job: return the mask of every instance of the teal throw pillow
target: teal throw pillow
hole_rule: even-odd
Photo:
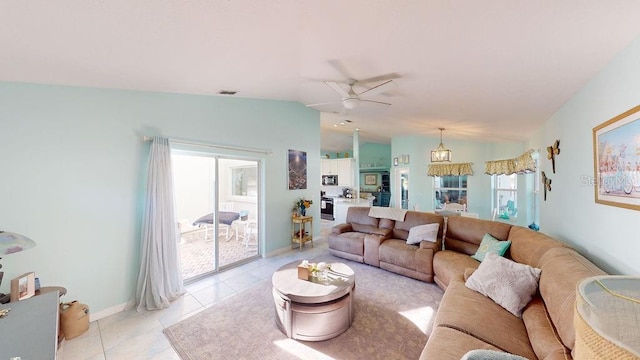
[[[472,257],[473,258],[481,262],[483,261],[487,253],[491,252],[503,257],[512,242],[509,240],[505,241],[501,241],[495,238],[491,235],[487,233],[483,237],[478,249]]]

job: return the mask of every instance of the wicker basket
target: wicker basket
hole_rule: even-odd
[[[616,276],[599,276],[586,279],[579,284],[576,299],[574,322],[576,333],[574,352],[574,357],[581,360],[604,359],[640,359],[640,278]]]

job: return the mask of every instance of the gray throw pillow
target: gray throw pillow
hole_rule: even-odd
[[[469,277],[465,283],[467,287],[480,293],[490,298],[495,302],[516,316],[521,317],[523,308],[529,303],[536,292],[540,276],[541,270],[525,264],[520,264],[491,252],[486,254],[484,260],[473,274]]]

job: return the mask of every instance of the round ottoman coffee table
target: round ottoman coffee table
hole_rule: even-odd
[[[336,337],[348,329],[353,320],[353,312],[352,303],[355,285],[355,276],[353,270],[345,264],[339,263],[330,263],[331,269],[326,279],[312,277],[308,280],[298,279],[298,271],[297,267],[302,261],[295,261],[280,268],[272,275],[273,292],[276,314],[276,322],[281,331],[290,338],[308,341],[321,341]]]

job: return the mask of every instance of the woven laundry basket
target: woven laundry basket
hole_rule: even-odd
[[[585,360],[598,359],[640,359],[640,277],[622,276],[598,276],[585,279],[579,284],[577,289],[574,322],[576,333],[574,352],[575,359]]]

